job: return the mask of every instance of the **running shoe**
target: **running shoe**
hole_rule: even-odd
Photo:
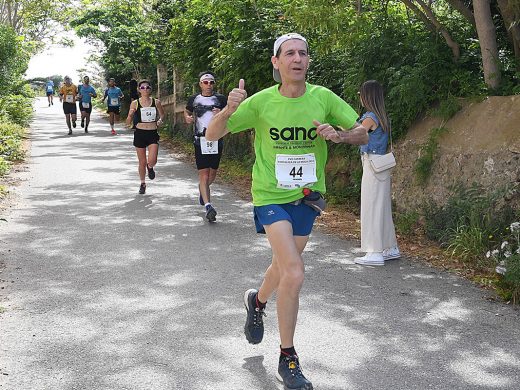
[[[139,190],[139,194],[145,194],[146,190],[146,185],[145,183],[141,183]]]
[[[153,167],[149,167],[147,164],[148,176],[150,180],[153,180],[154,179],[156,175],[154,170]]]
[[[113,129],[112,128],[111,133],[112,135],[116,135],[117,134],[115,130]]]
[[[72,124],[73,128],[76,128],[76,121],[72,121]]]
[[[298,357],[297,355],[293,355],[289,356],[281,354],[280,357],[278,371],[276,376],[279,381],[283,383],[284,389],[289,390],[312,390],[313,386],[311,382],[305,378],[302,372]]]
[[[68,135],[72,135],[72,131],[73,130],[69,129]]]
[[[216,211],[211,204],[207,206],[206,207],[206,220],[207,218],[209,222],[215,222],[217,213]]]
[[[88,133],[88,127],[85,127],[85,128],[84,132],[87,133]]]
[[[244,297],[244,304],[247,312],[247,316],[245,325],[244,330],[247,341],[252,344],[258,344],[262,341],[264,332],[263,317],[266,316],[265,309],[260,309],[257,305],[256,299],[258,291],[255,289],[250,289],[245,292]]]
[[[81,120],[81,126],[83,129],[85,121],[83,117]]]

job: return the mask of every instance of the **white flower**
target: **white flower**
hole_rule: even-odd
[[[504,256],[507,258],[508,258],[513,254],[509,251],[505,251],[507,252],[504,252]]]
[[[520,222],[515,222],[510,225],[510,229],[512,233],[516,233],[516,232],[520,231]]]
[[[492,251],[491,254],[491,255],[495,257],[499,255],[499,251],[500,250],[496,249]]]
[[[487,251],[486,256],[486,258],[489,258],[491,256],[491,252],[489,251]]]
[[[507,240],[506,242],[505,240],[501,245],[501,249],[504,249],[508,244]]]

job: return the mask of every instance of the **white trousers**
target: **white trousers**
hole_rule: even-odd
[[[397,245],[395,230],[392,217],[391,202],[391,169],[378,173],[374,172],[370,165],[369,159],[377,156],[369,154],[362,154],[362,161],[363,171],[361,187],[361,250],[365,252],[379,252]]]

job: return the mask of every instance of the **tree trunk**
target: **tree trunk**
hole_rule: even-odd
[[[512,5],[510,0],[498,0],[499,9],[501,14],[510,39],[511,44],[513,48],[514,53],[517,64],[517,69],[520,70],[520,10],[516,12]]]
[[[478,37],[481,49],[483,67],[485,83],[492,89],[497,89],[500,84],[501,78],[499,63],[497,43],[495,27],[493,23],[490,6],[490,0],[473,0],[474,12]]]

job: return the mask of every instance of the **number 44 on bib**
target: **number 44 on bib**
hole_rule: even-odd
[[[316,169],[316,161],[314,153],[309,154],[295,155],[277,154],[276,156],[275,171],[278,184],[278,188],[291,189],[309,186],[317,182]]]

